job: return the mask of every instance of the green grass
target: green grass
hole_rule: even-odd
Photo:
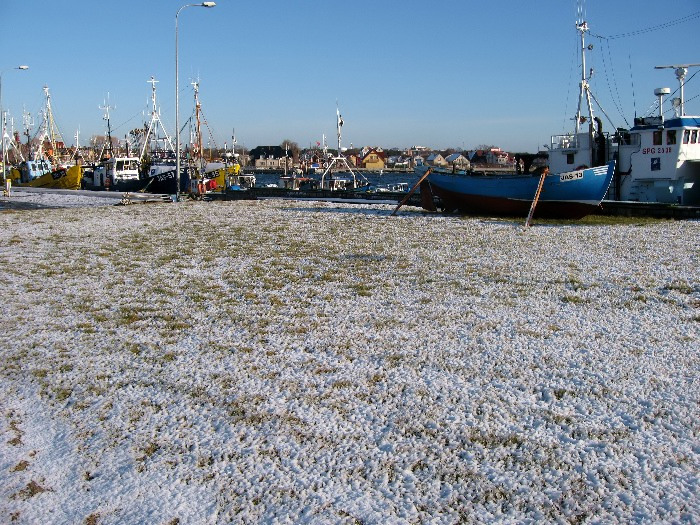
[[[564,303],[575,304],[583,304],[589,302],[588,300],[574,295],[566,295],[561,298],[561,299]]]
[[[597,215],[589,215],[579,220],[559,219],[538,219],[532,222],[532,224],[554,225],[610,226],[608,225],[628,225],[639,226],[668,223],[671,219],[664,219],[649,217],[633,217],[619,216]]]
[[[372,288],[362,283],[357,284],[353,284],[349,286],[358,296],[367,297],[371,296],[372,294],[371,292]]]
[[[686,283],[680,282],[674,282],[669,285],[665,286],[664,289],[670,291],[675,291],[687,295],[694,294],[695,288]]]

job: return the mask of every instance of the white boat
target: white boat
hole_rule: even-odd
[[[674,68],[679,83],[678,96],[672,99],[673,117],[665,118],[663,105],[664,97],[672,94],[670,88],[657,88],[654,93],[658,98],[658,116],[635,118],[633,126],[629,129],[618,128],[614,133],[603,132],[602,119],[592,116],[592,96],[586,75],[585,46],[585,35],[589,30],[585,21],[579,21],[576,28],[579,32],[582,52],[582,76],[580,84],[581,97],[577,114],[575,131],[570,134],[552,136],[549,151],[549,167],[554,172],[564,172],[604,164],[613,159],[617,161],[616,173],[607,195],[607,200],[672,203],[683,205],[700,205],[700,116],[685,116],[684,105],[684,85],[688,68],[700,66],[700,64],[685,64],[666,66],[657,66],[657,69]],[[585,98],[591,118],[587,119],[581,115],[581,104]],[[581,127],[586,122],[586,129]]]
[[[117,191],[130,192],[138,191],[142,189],[146,183],[140,176],[140,159],[137,157],[127,157],[117,156],[102,159],[98,165],[93,169],[93,180],[86,182],[91,183],[92,189],[101,189]]]

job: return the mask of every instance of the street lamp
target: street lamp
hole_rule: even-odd
[[[178,64],[178,18],[181,11],[187,7],[203,7],[210,8],[216,6],[216,3],[212,1],[209,1],[198,4],[188,4],[179,8],[176,14],[175,21],[175,80],[176,128],[176,188],[175,197],[177,200],[180,186],[180,164],[179,111],[179,87]]]
[[[2,143],[2,151],[3,173],[3,181],[6,177],[6,152],[5,143],[6,125],[6,121],[2,104],[2,75],[5,71],[14,70],[26,70],[30,67],[26,65],[20,65],[0,72],[0,127]]]

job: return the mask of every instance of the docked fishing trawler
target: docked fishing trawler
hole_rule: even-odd
[[[104,120],[107,124],[107,142],[100,155],[100,161],[91,172],[86,173],[83,182],[83,188],[93,190],[105,190],[125,192],[139,191],[145,186],[146,182],[141,176],[141,161],[140,157],[127,154],[122,156],[113,146],[110,121],[110,105],[106,103],[100,108],[105,110]]]
[[[658,99],[658,116],[634,118],[634,124],[629,130],[619,128],[612,134],[604,132],[601,119],[592,115],[591,93],[585,73],[585,47],[584,37],[589,28],[584,21],[576,25],[580,33],[583,57],[582,64],[581,94],[574,133],[552,136],[549,155],[549,164],[552,171],[561,171],[601,164],[613,159],[617,159],[617,170],[607,196],[610,200],[669,203],[700,206],[700,117],[685,115],[684,93],[685,79],[689,67],[696,67],[700,64],[687,64],[664,66],[657,66],[657,69],[673,68],[679,82],[678,97],[671,99],[673,116],[665,118],[663,106],[664,97],[672,95],[670,88],[659,88],[654,92]],[[583,99],[587,103],[591,117],[587,119],[581,115],[581,106]],[[587,129],[581,129],[583,123],[587,123]]]
[[[63,140],[58,130],[54,119],[49,88],[44,85],[45,105],[42,121],[34,141],[35,148],[30,140],[29,121],[25,122],[27,126],[26,134],[28,141],[27,147],[29,151],[28,159],[22,161],[10,171],[9,176],[14,185],[43,188],[62,189],[79,189],[83,173],[81,165],[59,165],[59,149],[63,147]]]

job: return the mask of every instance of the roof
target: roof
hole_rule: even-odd
[[[381,148],[371,147],[367,147],[365,152],[364,150],[363,153],[362,158],[364,158],[371,154],[375,154],[382,159],[386,159],[386,155],[384,152]]]

